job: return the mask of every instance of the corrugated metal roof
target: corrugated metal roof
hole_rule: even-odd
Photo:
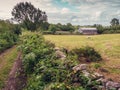
[[[79,30],[95,30],[96,32],[97,28],[79,28]]]

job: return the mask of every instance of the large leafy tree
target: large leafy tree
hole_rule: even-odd
[[[47,17],[46,13],[42,11],[38,8],[38,9],[34,7],[31,3],[27,2],[21,2],[19,3],[14,7],[12,11],[12,15],[16,21],[23,24],[26,28],[30,30],[34,30],[37,29],[38,26],[42,23],[47,21]]]
[[[52,24],[49,26],[49,30],[50,32],[51,30],[52,34],[55,34],[58,29],[59,31],[59,29],[56,25]]]
[[[113,18],[110,23],[111,23],[112,26],[119,25],[119,19],[115,18]]]

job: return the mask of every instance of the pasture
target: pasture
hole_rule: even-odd
[[[44,35],[45,39],[50,41],[54,43],[56,43],[54,44],[58,47],[62,47],[66,48],[70,50],[74,48],[78,48],[83,46],[87,46],[87,45],[95,48],[102,56],[104,60],[104,61],[100,63],[103,67],[107,68],[110,72],[114,74],[119,74],[120,76],[120,34],[103,34],[101,35],[93,35],[89,36],[85,35]]]

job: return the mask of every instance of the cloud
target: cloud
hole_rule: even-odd
[[[70,13],[70,9],[68,8],[62,8],[61,13],[62,14]]]
[[[80,25],[87,24],[96,24],[94,23],[102,24],[106,24],[108,25],[111,19],[115,17],[116,18],[120,19],[120,0],[26,0],[26,1],[30,2],[36,7],[41,9],[41,10],[46,12],[48,16],[48,21],[51,23],[59,23],[59,22],[64,24],[69,22],[73,24],[82,24]],[[0,18],[11,18],[11,12],[13,8],[17,3],[21,2],[25,2],[25,0],[3,0],[0,4]]]
[[[58,23],[58,22],[62,23],[66,23],[71,22],[73,24],[78,24],[82,25],[87,24],[104,24],[108,25],[111,19],[114,17],[120,18],[120,13],[119,11],[120,7],[119,3],[120,1],[118,0],[113,0],[115,1],[111,0],[60,0],[64,3],[68,3],[70,5],[75,7],[77,9],[75,10],[71,10],[70,8],[63,5],[63,7],[59,9],[56,9],[59,11],[52,14],[47,15],[49,16],[49,21],[53,23]]]
[[[36,6],[44,11],[46,11],[48,13],[54,13],[59,12],[59,9],[53,5],[52,0],[35,0],[34,3]],[[32,1],[34,0],[30,0]]]

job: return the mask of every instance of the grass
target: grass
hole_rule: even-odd
[[[56,46],[60,47],[64,47],[70,50],[74,48],[78,48],[83,46],[87,46],[87,45],[95,48],[102,56],[105,60],[103,63],[101,63],[102,66],[108,68],[115,68],[113,67],[117,68],[120,67],[119,63],[120,65],[120,34],[104,34],[102,35],[97,35],[89,36],[89,39],[87,35],[44,35],[45,39],[50,41],[54,43],[55,43]],[[115,73],[119,73],[120,75],[120,70],[117,69],[115,72],[115,69],[109,71],[112,73],[112,72]]]
[[[17,52],[15,45],[14,47],[4,52],[0,55],[0,87],[1,89],[4,85],[4,81],[5,82],[8,76],[11,69],[16,58],[18,53]]]

